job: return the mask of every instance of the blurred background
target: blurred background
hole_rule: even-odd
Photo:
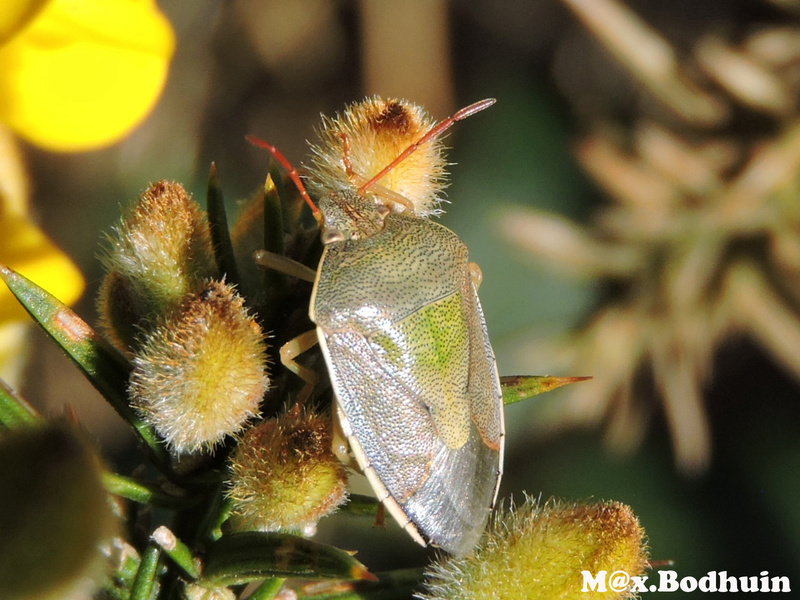
[[[75,309],[91,323],[97,323],[93,300],[102,274],[96,258],[100,236],[119,218],[119,210],[154,180],[179,180],[202,201],[211,160],[216,162],[231,212],[264,182],[268,157],[243,141],[246,134],[262,135],[298,164],[303,164],[319,118],[371,93],[405,98],[427,107],[438,120],[481,98],[496,97],[496,106],[456,126],[447,138],[452,180],[442,222],[462,236],[485,276],[480,292],[501,374],[591,375],[594,379],[507,408],[507,460],[500,498],[615,499],[631,505],[648,533],[653,560],[673,560],[680,577],[724,570],[733,575],[785,575],[800,587],[800,183],[796,175],[800,166],[800,3],[792,0],[537,0],[533,1],[399,0],[391,3],[314,0],[158,1],[176,31],[177,45],[165,90],[152,115],[123,141],[105,150],[64,155],[24,146],[33,189],[33,212],[44,229],[80,266],[89,287]],[[102,444],[111,463],[128,466],[136,455],[132,435],[72,366],[38,331],[24,392],[40,409],[57,414],[69,403]],[[370,569],[421,563],[421,551],[398,531],[368,533],[372,523],[336,516],[322,530],[364,528]]]

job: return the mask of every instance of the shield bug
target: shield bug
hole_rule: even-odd
[[[318,341],[326,362],[335,395],[338,418],[358,464],[379,498],[401,526],[422,546],[429,542],[459,556],[471,550],[480,538],[497,494],[502,468],[504,433],[502,395],[495,360],[478,296],[479,269],[468,261],[468,249],[456,234],[440,224],[420,215],[425,198],[403,197],[396,185],[382,186],[385,177],[456,122],[494,103],[487,99],[458,111],[455,115],[427,129],[374,173],[359,173],[353,163],[353,140],[358,132],[351,128],[340,131],[342,180],[325,188],[332,177],[319,175],[323,189],[318,208],[307,194],[297,171],[274,146],[251,137],[251,141],[269,150],[286,168],[320,224],[324,249],[314,281],[309,314],[317,329],[286,344],[281,352],[283,363],[310,383],[316,375],[293,359]],[[384,117],[400,122],[410,110],[422,110],[405,102],[369,99],[383,114],[354,126],[373,127]]]

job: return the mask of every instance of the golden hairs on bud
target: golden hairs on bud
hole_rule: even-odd
[[[376,96],[349,106],[333,118],[324,117],[319,134],[320,144],[310,146],[313,154],[309,189],[318,196],[331,191],[358,187],[377,174],[409,146],[419,140],[436,122],[422,107],[403,100],[383,99]],[[379,181],[379,185],[403,196],[415,204],[414,212],[421,216],[438,213],[438,207],[447,176],[442,144],[437,138],[423,144]],[[355,180],[347,173],[345,157],[349,157]],[[371,189],[380,196],[379,188]]]
[[[216,275],[216,270],[208,222],[205,214],[180,184],[161,181],[150,186],[130,211],[125,215],[107,238],[108,244],[101,258],[107,272],[101,286],[98,303],[102,326],[113,343],[123,350],[136,348],[138,334],[153,327],[158,319],[178,304],[186,295],[197,291],[205,280]]]
[[[483,539],[475,551],[466,557],[445,559],[439,563],[434,563],[427,573],[426,593],[418,596],[420,600],[547,600],[554,598],[591,600],[602,598],[606,600],[631,598],[636,595],[625,590],[617,591],[608,588],[584,591],[581,571],[588,570],[593,576],[599,571],[625,571],[629,576],[641,575],[648,564],[643,530],[629,507],[617,502],[565,504],[551,500],[543,506],[527,497],[522,506],[512,506],[496,515]]]
[[[259,404],[268,386],[266,367],[266,348],[260,327],[248,313],[240,296],[225,282],[211,281],[198,293],[190,295],[148,334],[134,357],[129,389],[132,403],[165,440],[169,448],[176,454],[190,453],[211,448],[229,435],[240,431],[247,420],[259,414]]]
[[[313,534],[319,519],[332,512],[345,501],[347,478],[345,468],[334,455],[332,449],[332,423],[330,418],[310,411],[303,411],[297,406],[284,415],[264,422],[245,433],[231,459],[231,474],[228,495],[233,501],[233,521],[238,529],[270,531],[282,530],[301,531],[308,535]]]

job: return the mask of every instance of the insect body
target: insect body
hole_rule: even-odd
[[[436,544],[457,555],[474,546],[483,531],[495,495],[500,473],[503,425],[499,381],[478,298],[472,282],[466,246],[452,231],[430,220],[402,214],[381,214],[373,200],[354,194],[337,193],[325,196],[319,205],[326,219],[325,232],[337,231],[343,238],[326,244],[316,279],[310,310],[330,372],[343,427],[361,467],[395,518],[414,534],[416,528]]]
[[[496,364],[476,290],[476,269],[469,262],[467,248],[455,233],[430,219],[419,217],[411,210],[392,213],[391,204],[353,188],[326,193],[321,199],[323,254],[315,279],[309,314],[314,323],[336,397],[337,413],[356,460],[378,496],[398,522],[423,546],[426,540],[454,554],[464,554],[473,548],[483,531],[496,495],[502,468],[504,432],[501,391]]]

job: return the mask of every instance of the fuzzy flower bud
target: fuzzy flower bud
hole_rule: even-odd
[[[225,436],[238,432],[247,420],[258,415],[260,402],[268,386],[266,367],[266,350],[261,329],[245,308],[242,300],[228,284],[212,281],[200,292],[189,296],[146,337],[133,359],[134,366],[129,388],[132,403],[151,424],[176,454],[190,453],[211,448],[222,441]]]
[[[427,574],[427,591],[418,597],[422,600],[549,600],[553,598],[590,600],[595,599],[626,599],[636,595],[626,590],[616,591],[609,588],[583,591],[583,571],[589,571],[594,577],[601,569],[608,572],[623,571],[632,576],[642,574],[648,564],[643,531],[629,506],[616,502],[585,504],[564,504],[554,501],[541,505],[526,498],[526,502],[520,507],[513,506],[497,515],[475,552],[463,558],[450,558],[434,564]]]
[[[152,328],[160,317],[164,316],[188,294],[198,291],[207,279],[216,275],[216,270],[208,222],[204,213],[180,184],[161,181],[150,186],[129,213],[124,216],[108,237],[108,246],[101,258],[107,271],[101,287],[98,304],[103,327],[113,342],[122,349],[135,348],[137,335]]]
[[[354,183],[358,186],[375,176],[407,148],[421,138],[436,122],[422,107],[403,100],[385,99],[376,96],[348,106],[342,114],[332,118],[324,117],[319,134],[321,143],[310,147],[314,155],[309,189],[318,195],[334,190],[352,189]],[[435,139],[423,144],[379,181],[379,185],[406,198],[414,204],[414,213],[423,216],[436,213],[443,189],[446,185],[446,174],[441,142]],[[354,181],[345,168],[344,156],[349,157],[352,169],[360,179]]]
[[[234,501],[233,514],[236,525],[239,529],[268,531],[283,530],[301,531],[312,535],[319,519],[335,510],[346,498],[347,471],[332,453],[332,424],[330,418],[295,407],[286,414],[264,422],[246,432],[232,457],[229,496]]]

